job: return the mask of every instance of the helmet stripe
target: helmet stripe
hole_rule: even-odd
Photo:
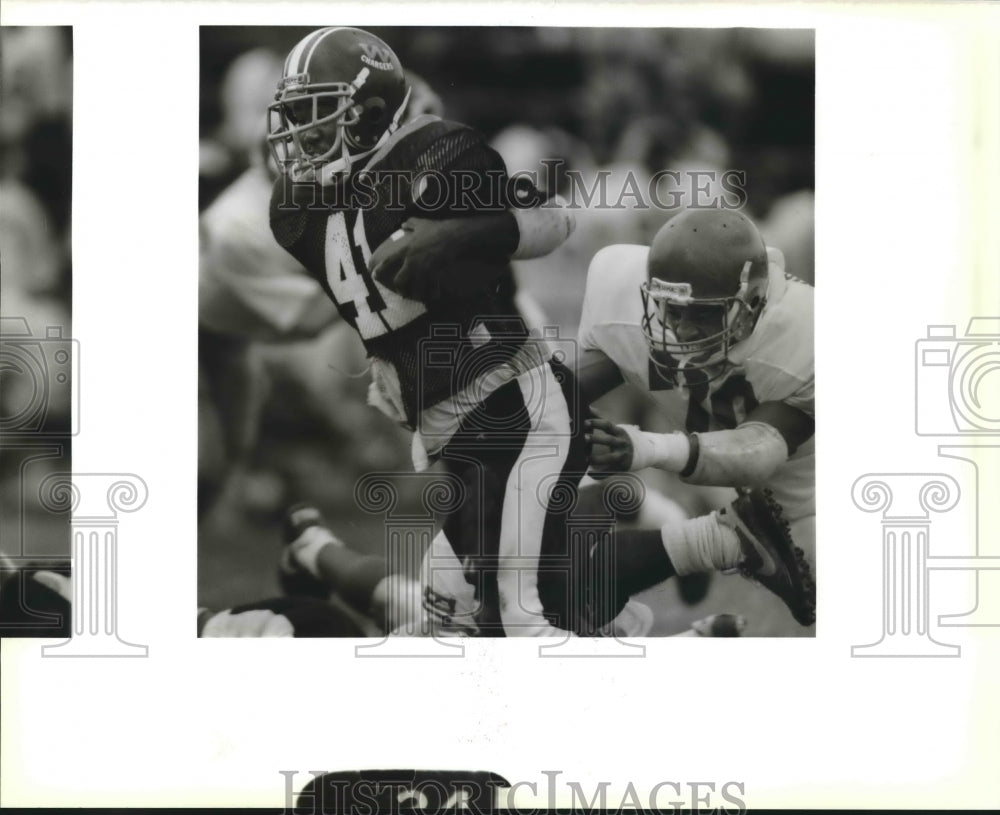
[[[304,71],[302,64],[302,58],[311,44],[325,33],[333,29],[328,28],[318,30],[313,32],[299,41],[289,54],[285,63],[285,76],[295,75]]]
[[[320,31],[317,37],[308,45],[308,49],[305,55],[303,63],[299,69],[299,73],[303,73],[308,72],[309,63],[316,49],[322,40],[332,33],[343,30],[343,27],[331,27]]]
[[[300,64],[301,58],[308,44],[322,32],[316,31],[305,37],[297,43],[288,55],[285,62],[284,71],[285,76],[289,76],[294,75],[300,72],[297,66]]]

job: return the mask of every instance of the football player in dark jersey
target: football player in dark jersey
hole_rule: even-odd
[[[223,492],[232,471],[248,457],[257,439],[266,389],[263,362],[253,347],[258,343],[296,342],[314,340],[340,322],[338,312],[318,283],[273,238],[267,225],[269,199],[278,171],[264,137],[266,114],[261,110],[259,145],[251,152],[248,169],[222,191],[200,215],[199,302],[199,518],[206,516]],[[406,72],[410,92],[402,123],[425,114],[441,115],[443,108],[441,99],[420,75]],[[357,342],[348,332],[337,330],[333,343],[353,360]],[[275,81],[283,65],[276,56]]]
[[[469,632],[488,635],[553,635],[586,628],[569,608],[565,516],[572,502],[553,498],[574,490],[588,457],[572,372],[552,350],[551,337],[531,336],[517,310],[510,259],[544,256],[568,237],[574,224],[569,212],[547,200],[532,185],[509,175],[502,159],[474,129],[428,115],[403,123],[409,90],[400,62],[386,43],[365,31],[343,27],[316,30],[291,49],[270,111],[269,141],[282,174],[274,186],[270,212],[272,234],[319,282],[364,343],[372,367],[369,401],[414,432],[414,462],[419,468],[435,460],[461,484],[457,501],[449,508],[426,561],[461,564],[434,574],[436,591],[465,599],[456,612]],[[436,222],[458,218],[469,222],[460,241],[434,229]],[[436,260],[417,268],[398,262],[398,245]]]

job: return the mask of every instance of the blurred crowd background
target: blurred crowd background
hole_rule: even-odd
[[[24,316],[35,333],[44,336],[45,325],[60,325],[68,330],[71,295],[70,211],[72,171],[72,37],[70,28],[46,27],[0,27],[0,242],[2,253],[3,316]]]
[[[606,171],[609,206],[580,206],[575,234],[550,257],[518,264],[517,274],[540,320],[559,327],[561,336],[575,339],[589,260],[600,247],[615,243],[647,243],[674,211],[637,205],[635,197],[620,196],[631,178],[642,191],[660,169],[681,172],[680,186],[667,179],[658,187],[661,202],[687,203],[693,193],[690,172],[738,170],[745,174],[745,212],[758,223],[768,243],[785,251],[788,272],[813,283],[815,47],[812,30],[699,29],[369,28],[395,50],[412,81],[427,85],[444,116],[480,129],[505,159],[509,170],[544,170],[542,160],[559,160],[589,183]],[[221,259],[205,248],[221,229],[267,231],[267,187],[261,148],[266,115],[287,51],[314,28],[201,28],[201,136],[199,201],[203,244],[202,287],[200,490],[204,512],[200,542],[200,594],[203,605],[253,599],[274,585],[271,570],[234,569],[233,551],[253,560],[254,538],[277,538],[277,516],[289,500],[313,500],[339,521],[341,534],[381,544],[379,520],[359,516],[354,499],[354,482],[367,471],[411,469],[408,436],[363,403],[368,380],[363,352],[351,329],[334,322],[312,339],[260,321],[234,305],[220,318],[220,286],[205,281],[226,276],[232,301],[263,261],[267,246]],[[609,414],[657,429],[659,421],[643,398],[619,392],[597,405]],[[260,201],[258,218],[220,215],[235,187]],[[687,511],[700,511],[718,497],[663,483]],[[247,373],[237,386],[220,388],[219,379],[241,369]],[[324,325],[324,305],[309,303],[313,325]],[[555,176],[554,185],[565,195],[566,176]]]
[[[70,241],[72,162],[72,30],[67,27],[5,27],[0,28],[0,315],[3,319],[3,334],[0,338],[0,553],[11,559],[69,556],[69,524],[65,513],[50,513],[39,503],[39,487],[47,473],[70,470],[69,436],[71,416],[68,351],[71,334],[72,271]]]

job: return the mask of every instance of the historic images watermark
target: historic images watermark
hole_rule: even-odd
[[[852,493],[855,505],[863,511],[882,514],[883,589],[881,638],[874,643],[852,647],[853,657],[960,657],[960,646],[939,641],[931,629],[931,573],[944,570],[973,571],[976,579],[976,604],[968,613],[939,615],[938,628],[1000,626],[1000,601],[997,590],[986,589],[987,578],[1000,569],[1000,548],[985,546],[1000,526],[996,501],[988,499],[982,485],[997,485],[1000,466],[1000,317],[972,317],[962,337],[954,325],[929,325],[926,337],[915,342],[915,431],[918,436],[961,437],[961,442],[937,446],[938,457],[964,461],[972,467],[974,488],[964,503],[973,520],[972,556],[945,556],[931,551],[931,527],[935,516],[953,511],[963,498],[958,482],[947,473],[868,473],[856,479]]]
[[[483,469],[471,468],[463,478],[448,472],[373,472],[358,480],[354,499],[361,510],[381,518],[385,537],[387,616],[396,626],[385,638],[355,646],[357,657],[461,657],[465,655],[464,634],[477,633],[474,620],[481,607],[466,576],[483,567],[499,568],[499,558],[482,547],[459,560],[449,546],[435,546],[440,518],[462,508],[464,529],[470,541],[480,543],[487,539],[485,503],[497,497],[489,494]],[[599,540],[613,539],[615,515],[636,511],[646,492],[640,477],[624,473],[602,492],[601,507],[587,509],[577,507],[577,493],[560,480],[559,461],[550,447],[542,445],[526,450],[532,460],[548,467],[548,472],[534,482],[534,492],[523,497],[524,502],[564,514],[566,523],[566,548],[560,552],[534,558],[521,550],[502,567],[534,578],[538,572],[563,576],[568,589],[566,612],[586,618],[614,616],[607,609],[616,608],[613,561],[594,563],[588,555]],[[645,646],[622,638],[612,625],[601,632],[601,648],[584,639],[568,636],[546,638],[537,645],[539,657],[632,658],[645,656]],[[578,580],[582,568],[590,569],[586,581]]]
[[[286,162],[286,175],[294,181],[283,188],[286,198],[278,203],[278,209],[340,209],[402,211],[413,207],[418,213],[503,211],[509,207],[564,207],[569,209],[675,211],[681,208],[741,210],[748,202],[746,170],[660,170],[654,173],[616,172],[606,168],[585,172],[567,167],[561,159],[542,159],[541,170],[522,170],[509,174],[501,170],[474,171],[457,169],[453,171],[388,169],[361,171],[342,184],[315,185],[311,171],[300,171],[294,162]],[[548,197],[558,190],[560,199]]]
[[[73,621],[71,638],[61,643],[42,647],[43,657],[148,657],[148,646],[122,640],[118,632],[118,514],[138,511],[147,502],[148,490],[143,478],[129,473],[58,473],[42,483],[42,501],[54,511],[70,511],[72,520],[72,588],[70,597]]]
[[[44,336],[34,334],[24,317],[2,317],[0,321],[0,381],[3,387],[3,397],[0,401],[0,439],[7,441],[23,437],[64,437],[79,434],[79,397],[78,376],[80,364],[79,342],[64,335],[63,326],[46,326]]]
[[[70,468],[71,437],[79,432],[79,344],[67,335],[66,325],[32,323],[24,316],[0,316],[0,498],[5,508],[0,514],[0,632],[5,636],[59,637],[69,630],[69,604],[63,594],[69,594],[69,516],[45,503],[42,485],[52,474]]]
[[[420,432],[414,439],[414,473],[377,472],[364,475],[355,486],[355,502],[362,511],[379,517],[384,528],[389,614],[395,628],[380,642],[356,646],[357,657],[463,657],[462,634],[481,634],[480,622],[500,619],[501,611],[490,606],[488,580],[504,581],[509,590],[496,604],[517,603],[517,609],[506,608],[504,634],[517,634],[539,624],[539,609],[527,605],[547,587],[549,598],[562,591],[556,634],[539,639],[538,656],[579,657],[642,657],[646,647],[626,641],[610,623],[617,615],[612,548],[596,544],[614,537],[614,518],[637,511],[646,492],[642,481],[631,473],[620,476],[602,494],[602,507],[580,507],[577,485],[587,469],[583,460],[575,470],[569,463],[572,449],[580,443],[584,406],[573,371],[578,359],[577,341],[562,337],[557,326],[544,327],[527,337],[513,328],[511,318],[482,319],[482,331],[469,342],[459,325],[439,324],[417,346],[416,414],[422,418]],[[390,377],[374,376],[381,410],[399,421],[405,414],[399,384]],[[481,408],[502,383],[515,381],[519,384],[520,399],[503,410]],[[593,633],[607,639],[599,650],[568,633],[583,630],[594,619]],[[589,553],[599,551],[608,562],[596,563]],[[554,525],[566,528],[564,533],[553,534]],[[432,458],[441,466],[427,469]]]
[[[661,780],[650,787],[604,780],[569,780],[561,770],[542,770],[538,778],[517,780],[513,783],[493,772],[416,770],[308,771],[282,770],[286,815],[334,813],[341,815],[369,815],[373,813],[423,813],[457,811],[486,814],[501,811],[535,813],[563,808],[576,812],[621,811],[651,812],[709,811],[734,814],[746,812],[746,784],[740,780],[714,781]]]
[[[4,593],[17,598],[16,621],[3,620],[4,630],[16,633],[18,627],[35,636],[69,632],[69,640],[41,647],[43,657],[97,657],[148,656],[148,647],[123,641],[118,635],[118,515],[142,509],[149,492],[143,478],[131,473],[74,473],[69,470],[69,438],[80,433],[80,344],[60,326],[46,326],[44,335],[35,335],[24,317],[7,317],[0,319],[0,379],[4,388],[0,402],[0,448],[8,458],[16,457],[18,551],[5,547]],[[45,516],[68,524],[69,556],[37,555],[34,535],[56,535],[62,524],[40,524],[37,531],[28,517]],[[60,618],[68,607],[72,622],[68,628]],[[70,561],[69,575],[63,565]]]

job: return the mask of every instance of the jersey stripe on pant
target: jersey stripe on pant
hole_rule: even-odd
[[[443,532],[462,565],[466,581],[475,587],[475,617],[481,633],[487,635],[540,636],[574,628],[567,592],[569,565],[565,518],[575,501],[571,498],[587,465],[586,447],[576,401],[576,383],[570,371],[559,363],[553,362],[528,371],[495,391],[464,420],[460,429],[441,452],[446,468],[460,477],[467,492],[463,504],[444,521]]]

